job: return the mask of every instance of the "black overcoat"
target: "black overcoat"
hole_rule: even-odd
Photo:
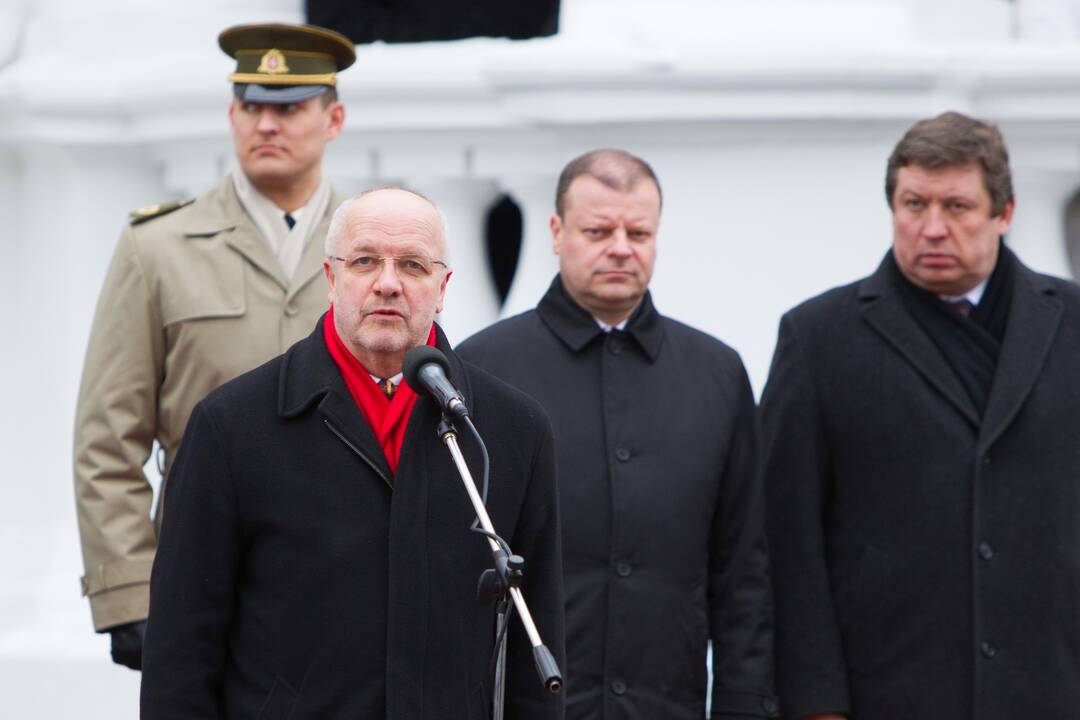
[[[141,703],[143,720],[209,718],[475,720],[488,717],[490,659],[494,635],[492,608],[476,600],[477,576],[492,562],[487,540],[468,529],[475,517],[450,455],[435,436],[440,413],[431,399],[419,397],[410,418],[397,474],[391,474],[382,451],[326,349],[321,319],[313,334],[277,358],[214,391],[196,407],[167,485],[164,526],[151,581],[151,608],[146,639]],[[440,330],[437,339],[492,456],[488,506],[496,528],[526,560],[525,595],[547,644],[561,661],[563,641],[560,541],[550,425],[539,406],[523,394],[455,357]],[[541,688],[527,639],[516,620],[510,639],[508,718],[561,719],[562,702]],[[481,466],[476,446],[463,436],[462,447],[479,482]]]
[[[771,692],[772,613],[762,517],[753,395],[737,352],[714,338],[658,314],[648,293],[624,330],[607,333],[568,295],[557,276],[537,309],[494,325],[459,346],[462,356],[531,394],[543,404],[553,422],[560,482],[567,600],[567,716],[576,720],[675,720],[704,718],[707,680],[706,649],[711,639],[714,649],[713,718],[766,717],[776,709]]]
[[[770,539],[776,589],[778,686],[785,718],[829,710],[848,713],[857,720],[1018,720],[1074,720],[1080,716],[1080,294],[1075,284],[1033,273],[1017,261],[1010,310],[989,402],[981,420],[954,371],[902,302],[889,255],[873,276],[810,300],[782,317],[773,368],[762,401]]]

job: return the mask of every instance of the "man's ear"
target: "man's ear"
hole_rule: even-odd
[[[551,231],[553,250],[554,254],[558,255],[560,251],[563,228],[562,220],[557,213],[553,213],[549,221],[549,226]]]
[[[442,313],[444,308],[444,303],[446,287],[449,280],[453,273],[452,269],[446,273],[441,283],[436,308],[436,313]]]
[[[997,219],[999,223],[999,235],[1006,233],[1011,226],[1015,209],[1015,198],[1007,203],[999,215]]]
[[[343,127],[345,116],[345,107],[341,101],[336,101],[328,108],[329,118],[329,122],[326,132],[326,141],[330,141],[336,138],[340,133]]]
[[[329,259],[324,259],[323,264],[324,274],[328,283],[328,300],[330,305],[333,305],[335,284],[335,276]]]

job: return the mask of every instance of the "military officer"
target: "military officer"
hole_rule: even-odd
[[[151,517],[152,489],[142,469],[156,439],[165,457],[159,464],[166,477],[194,405],[211,389],[277,355],[310,333],[329,303],[322,282],[322,246],[331,216],[340,201],[320,171],[325,145],[340,133],[346,112],[335,90],[336,74],[355,61],[354,45],[340,34],[315,26],[265,24],[231,27],[219,35],[219,46],[237,62],[228,114],[238,168],[208,192],[195,199],[136,211],[121,234],[98,301],[79,392],[74,439],[74,479],[85,572],[81,590],[89,598],[95,630],[110,633],[113,661],[139,670],[150,574],[157,543]]]

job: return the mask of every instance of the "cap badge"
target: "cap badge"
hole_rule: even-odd
[[[273,75],[282,74],[290,72],[285,57],[282,52],[276,49],[270,49],[262,56],[260,64],[256,71],[259,73],[264,73]]]

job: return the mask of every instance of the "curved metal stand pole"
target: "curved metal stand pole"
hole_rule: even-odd
[[[510,587],[509,594],[531,644],[537,670],[546,688],[553,693],[560,692],[562,685],[561,674],[549,650],[543,643],[520,588]],[[444,421],[440,429],[440,438],[449,450],[461,477],[464,486],[483,529],[494,536],[495,531],[478,490],[457,441],[457,435],[448,421]],[[485,536],[494,555],[499,555],[504,551],[491,536]],[[505,662],[505,650],[508,639],[504,634],[505,639],[500,652],[499,662]],[[497,686],[505,683],[505,668],[497,672],[499,680]],[[494,709],[500,719],[502,715],[502,702],[497,702]],[[495,692],[501,701],[504,697],[504,689],[496,687]]]

